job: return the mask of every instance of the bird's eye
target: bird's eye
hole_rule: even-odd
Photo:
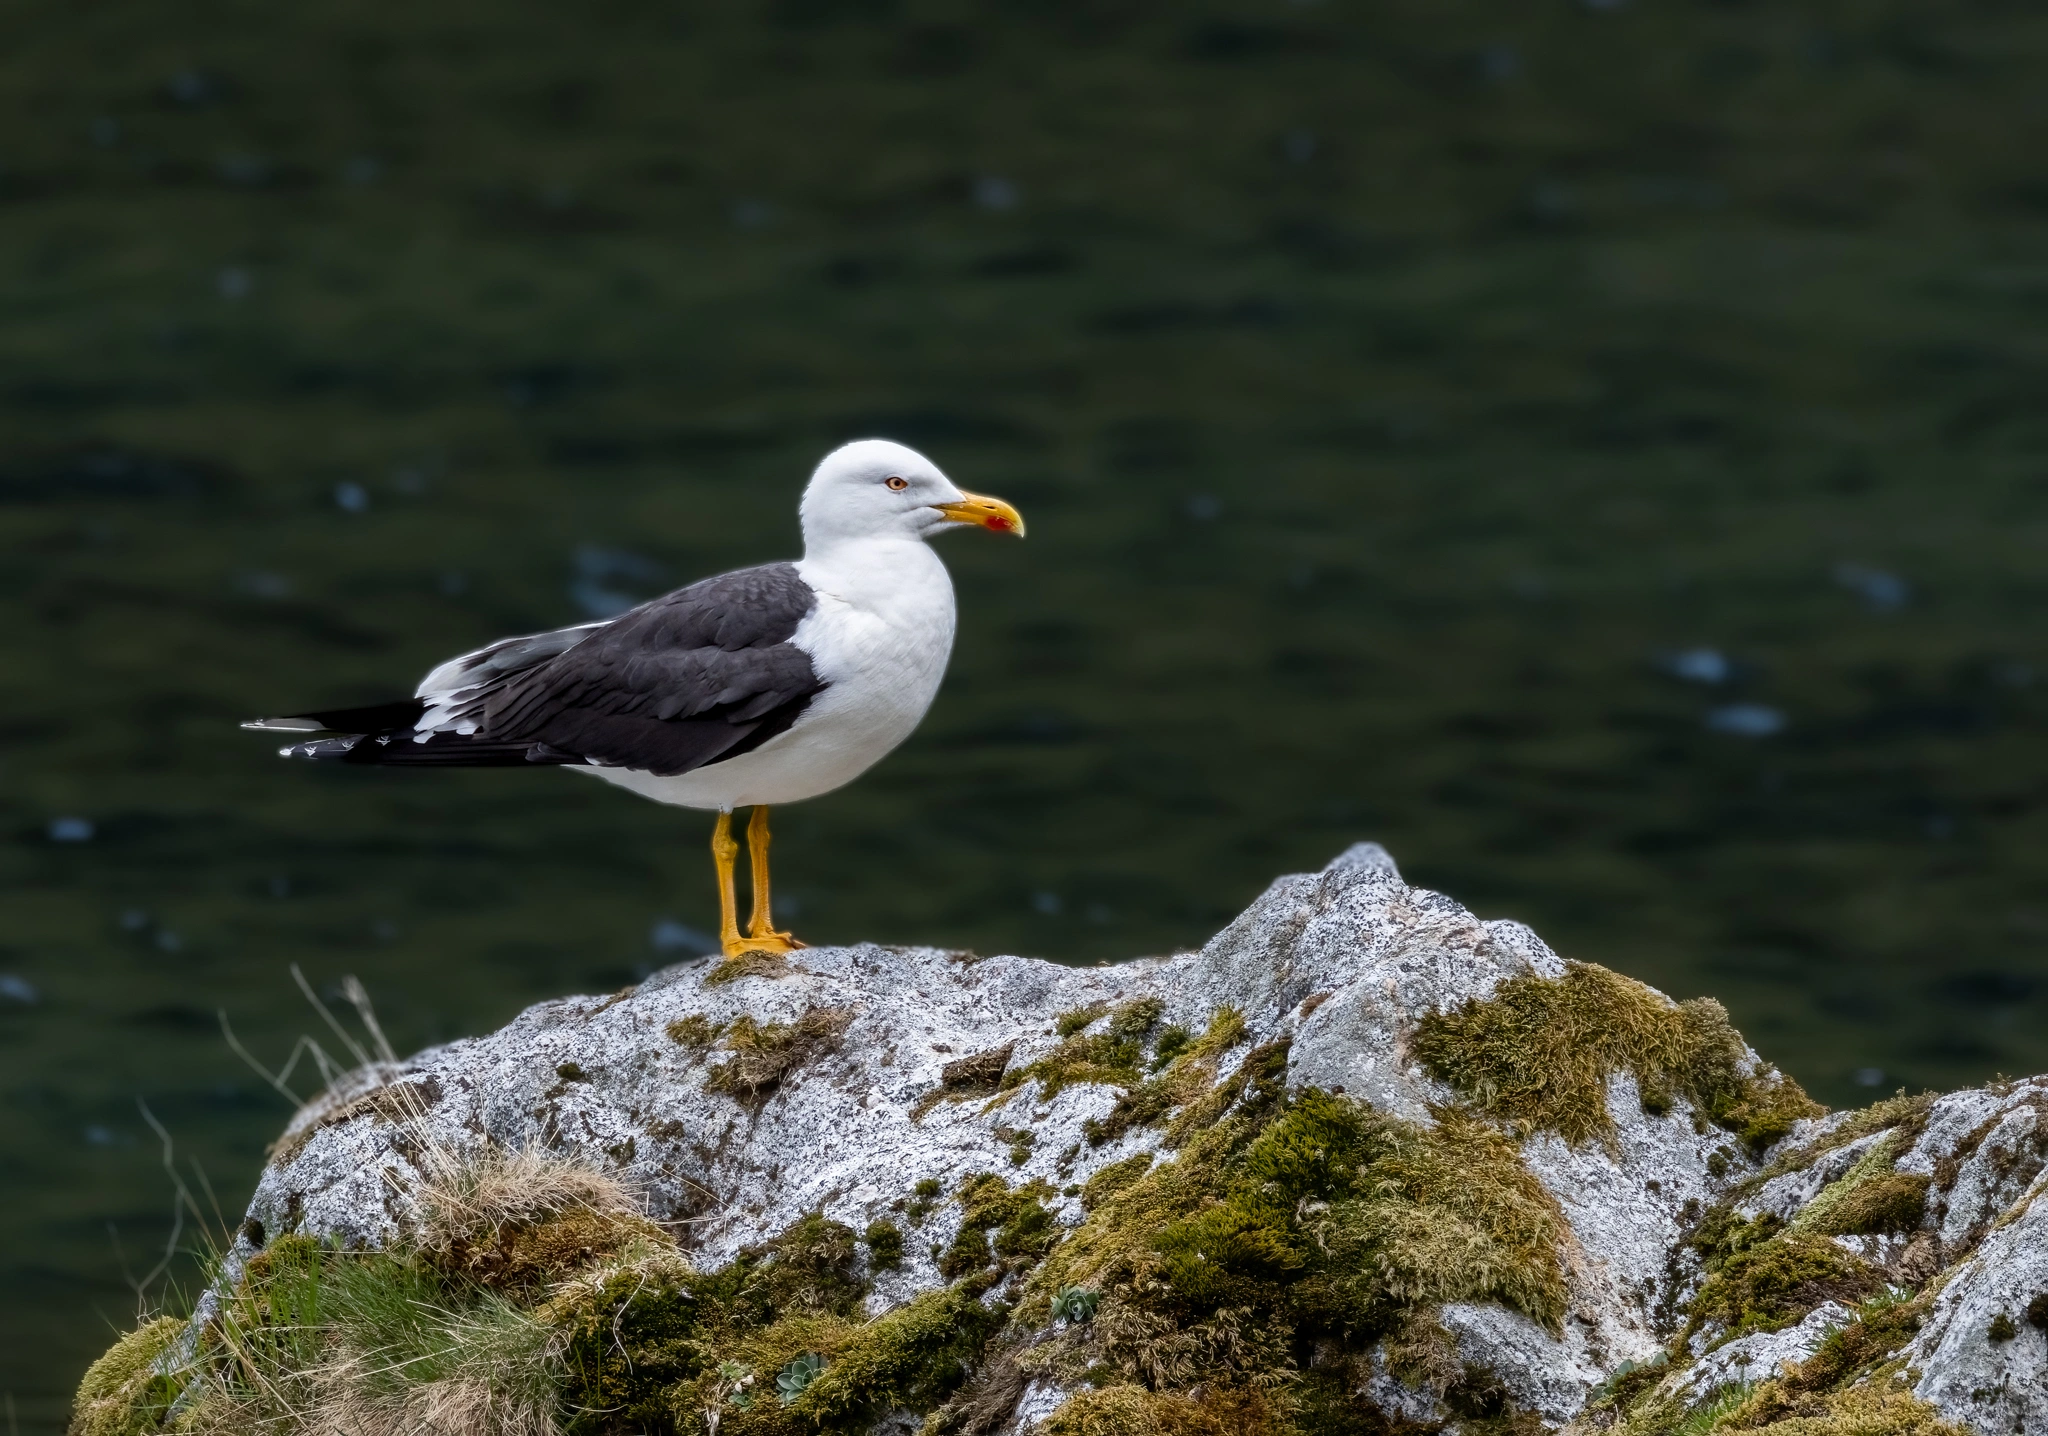
[[[898,476],[891,476],[885,481],[888,488],[894,491],[902,491],[908,487],[908,482],[905,478]]]

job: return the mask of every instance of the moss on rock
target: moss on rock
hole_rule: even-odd
[[[851,1010],[811,1007],[793,1023],[761,1023],[744,1014],[732,1021],[719,1046],[731,1056],[711,1073],[704,1084],[707,1090],[722,1092],[753,1104],[764,1101],[792,1074],[835,1049],[853,1017]]]
[[[1886,1172],[1863,1183],[1837,1203],[1815,1229],[1829,1234],[1902,1234],[1917,1229],[1923,1221],[1931,1178],[1920,1174]]]
[[[1177,1160],[1137,1173],[1098,1193],[1088,1220],[1050,1254],[1025,1286],[1019,1322],[1043,1327],[1059,1290],[1075,1286],[1102,1293],[1093,1321],[1061,1329],[1033,1357],[1077,1379],[1084,1370],[1107,1374],[1102,1390],[1077,1396],[1048,1429],[1115,1430],[1238,1430],[1185,1423],[1216,1419],[1221,1392],[1309,1389],[1338,1369],[1362,1372],[1374,1341],[1410,1328],[1443,1301],[1502,1302],[1557,1330],[1564,1311],[1563,1218],[1507,1140],[1472,1113],[1444,1110],[1433,1128],[1402,1122],[1349,1099],[1309,1089],[1290,1099],[1247,1106],[1194,1138]],[[1328,1420],[1261,1399],[1262,1418],[1275,1432],[1375,1429],[1342,1393],[1360,1385],[1354,1376],[1316,1399]],[[1311,1360],[1330,1370],[1309,1382]]]
[[[1042,1255],[1058,1236],[1058,1225],[1044,1202],[1054,1194],[1044,1181],[1035,1181],[1013,1190],[995,1174],[979,1173],[964,1180],[959,1194],[963,1208],[962,1223],[952,1244],[939,1259],[940,1271],[951,1280],[994,1266],[1008,1270],[1021,1269]]]
[[[1738,1192],[1752,1191],[1781,1174],[1810,1167],[1819,1158],[1876,1132],[1891,1131],[1893,1150],[1902,1152],[1911,1148],[1924,1130],[1935,1100],[1935,1093],[1908,1095],[1902,1091],[1895,1096],[1845,1114],[1819,1134],[1774,1157],[1770,1165],[1744,1182]]]
[[[1067,1402],[1038,1428],[1042,1436],[1280,1436],[1296,1428],[1285,1418],[1286,1403],[1257,1388],[1226,1386],[1204,1391],[1199,1397],[1152,1391],[1136,1385],[1118,1384],[1083,1392]]]
[[[945,1399],[964,1379],[1004,1315],[985,1306],[963,1286],[923,1294],[852,1332],[835,1358],[792,1406],[792,1414],[826,1430],[857,1426],[893,1409],[929,1410]]]
[[[1062,1013],[1055,1023],[1064,1040],[1047,1055],[1023,1067],[1010,1069],[1001,1079],[1000,1089],[1007,1092],[1029,1081],[1038,1082],[1042,1101],[1054,1097],[1067,1086],[1092,1082],[1131,1088],[1141,1081],[1146,1036],[1156,1027],[1165,1005],[1157,998],[1142,998],[1111,1009],[1101,1032],[1089,1031],[1104,1013],[1099,1006]]]
[[[1614,1124],[1606,1104],[1607,1079],[1616,1071],[1632,1071],[1648,1106],[1676,1093],[1689,1098],[1704,1115],[1760,1152],[1786,1135],[1797,1120],[1822,1112],[1789,1077],[1768,1068],[1751,1069],[1744,1045],[1721,1004],[1705,998],[1674,1004],[1651,988],[1596,965],[1571,961],[1559,979],[1527,974],[1506,980],[1490,998],[1422,1019],[1415,1034],[1414,1050],[1429,1070],[1488,1113],[1533,1129],[1554,1130],[1571,1143],[1613,1138]]]
[[[1217,1080],[1218,1063],[1224,1054],[1244,1040],[1246,1029],[1242,1014],[1232,1007],[1218,1008],[1201,1037],[1193,1037],[1183,1029],[1169,1029],[1158,1041],[1152,1067],[1154,1075],[1123,1091],[1111,1111],[1100,1119],[1090,1119],[1083,1128],[1092,1145],[1105,1145],[1135,1128],[1159,1125],[1175,1112],[1208,1095]]]
[[[715,1271],[694,1271],[663,1227],[594,1200],[617,1190],[602,1174],[490,1153],[435,1155],[422,1219],[389,1251],[344,1251],[299,1235],[281,1238],[245,1262],[187,1368],[167,1379],[153,1368],[187,1324],[167,1316],[127,1336],[92,1368],[80,1390],[73,1436],[138,1436],[158,1430],[173,1398],[188,1384],[175,1427],[194,1436],[459,1429],[533,1436],[691,1436],[715,1428],[730,1436],[816,1436],[863,1431],[887,1410],[935,1408],[966,1378],[1007,1309],[978,1299],[995,1277],[989,1272],[866,1320],[856,1238],[850,1228],[814,1212]],[[992,1178],[976,1185],[968,1198],[990,1261],[1021,1272],[1053,1238],[1040,1187],[1014,1193]],[[888,1246],[886,1222],[868,1233],[871,1258]],[[802,1370],[778,1392],[776,1373]]]
[[[1152,1152],[1142,1152],[1121,1161],[1110,1164],[1096,1171],[1082,1187],[1080,1195],[1085,1210],[1093,1211],[1144,1175],[1154,1165],[1155,1157]]]
[[[1559,1331],[1567,1296],[1560,1255],[1567,1229],[1554,1200],[1521,1164],[1513,1147],[1497,1130],[1464,1112],[1442,1111],[1434,1131],[1393,1129],[1380,1138],[1385,1146],[1362,1173],[1364,1194],[1335,1205],[1311,1227],[1328,1263],[1320,1282],[1349,1319],[1370,1325],[1390,1320],[1392,1312],[1457,1301],[1492,1301],[1519,1311],[1553,1331]]]
[[[184,1321],[167,1315],[157,1317],[125,1335],[88,1368],[77,1390],[68,1436],[136,1436],[156,1429],[177,1388],[155,1373],[156,1364],[185,1327]]]
[[[898,1269],[901,1265],[904,1247],[904,1239],[901,1229],[893,1223],[885,1220],[877,1220],[868,1226],[862,1236],[863,1243],[868,1247],[870,1264],[873,1270],[880,1271]]]
[[[1969,1429],[1943,1420],[1933,1407],[1915,1397],[1905,1386],[1888,1382],[1861,1384],[1795,1402],[1786,1402],[1777,1382],[1769,1382],[1752,1394],[1712,1430],[1720,1432],[1752,1432],[1764,1436],[1976,1436]]]
[[[1688,1333],[1712,1323],[1731,1336],[1783,1329],[1827,1301],[1856,1301],[1883,1287],[1877,1270],[1825,1237],[1803,1232],[1788,1231],[1730,1255],[1708,1279],[1692,1303]]]

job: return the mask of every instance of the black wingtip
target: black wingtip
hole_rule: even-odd
[[[251,720],[242,724],[242,728],[249,731],[303,733],[334,732],[348,734],[381,733],[409,729],[425,714],[427,704],[419,698],[408,698],[353,708],[325,710]]]

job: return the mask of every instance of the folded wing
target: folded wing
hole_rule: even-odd
[[[608,622],[507,639],[444,663],[427,676],[414,699],[258,721],[245,726],[265,730],[330,734],[284,748],[284,755],[383,765],[487,766],[585,764],[632,767],[664,775],[679,774],[751,750],[792,726],[823,687],[808,653],[791,640],[816,598],[791,563],[737,571],[678,590]]]

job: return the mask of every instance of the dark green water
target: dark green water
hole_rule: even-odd
[[[1373,836],[1418,880],[1679,995],[1718,994],[1754,1041],[1828,1101],[2048,1068],[2048,580],[2046,16],[1998,3],[1085,4],[363,5],[26,1],[0,27],[0,1376],[24,1431],[55,1430],[77,1371],[135,1311],[121,1272],[151,1266],[169,1207],[141,1097],[234,1211],[286,1113],[221,1043],[216,1008],[272,1061],[313,1023],[286,972],[363,977],[401,1048],[488,1029],[539,997],[620,986],[660,961],[656,924],[711,925],[704,822],[556,772],[410,775],[288,769],[236,719],[399,692],[443,655],[726,567],[791,554],[801,478],[833,441],[880,433],[924,446],[966,486],[1013,498],[1031,520],[1028,544],[951,539],[964,631],[948,686],[918,737],[853,789],[778,815],[778,869],[798,932],[1102,960],[1199,942],[1271,878]]]

